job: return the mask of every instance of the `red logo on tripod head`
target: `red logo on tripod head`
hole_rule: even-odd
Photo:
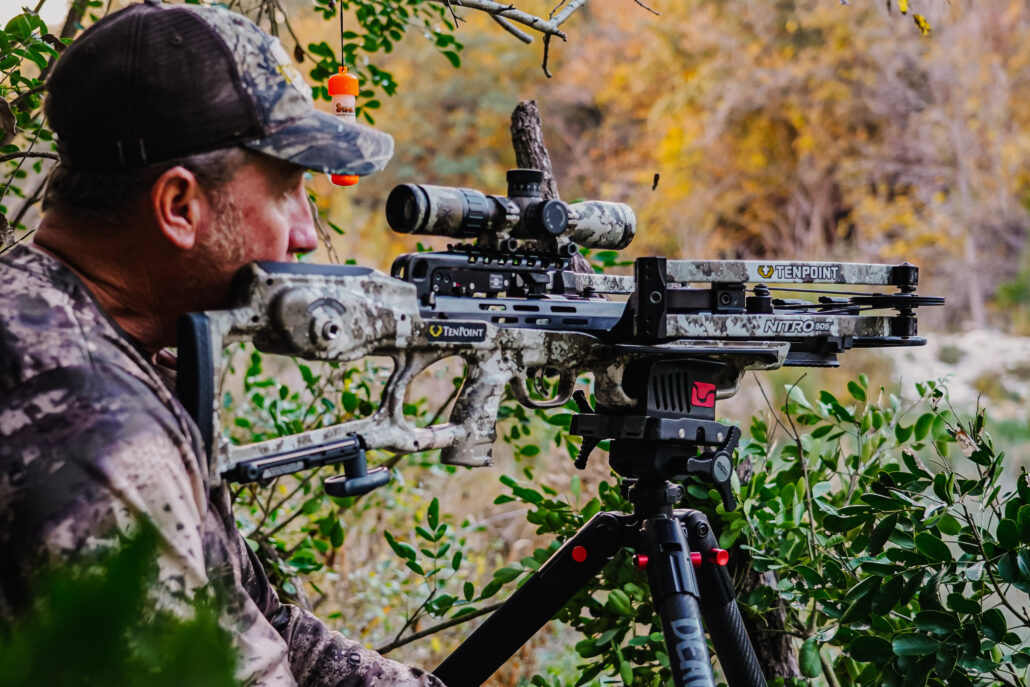
[[[690,403],[692,407],[701,407],[712,408],[715,404],[715,392],[716,388],[714,384],[702,382],[694,382],[692,386]]]

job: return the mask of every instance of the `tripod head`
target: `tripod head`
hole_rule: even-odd
[[[570,433],[584,438],[575,466],[584,469],[591,453],[601,440],[612,439],[609,462],[613,470],[622,477],[634,480],[633,488],[641,498],[658,499],[657,507],[671,506],[682,497],[682,488],[670,489],[669,482],[682,481],[688,475],[693,475],[710,484],[718,491],[727,510],[734,510],[737,504],[730,485],[733,469],[732,455],[741,436],[739,428],[715,421],[716,381],[726,364],[709,360],[656,358],[637,361],[624,377],[624,388],[629,396],[638,399],[637,405],[630,408],[591,408],[584,393],[578,390],[574,397],[581,413],[572,418]]]

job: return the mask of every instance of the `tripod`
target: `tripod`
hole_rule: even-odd
[[[589,454],[602,439],[611,439],[610,466],[620,477],[633,510],[630,514],[603,512],[594,516],[433,672],[450,687],[471,687],[482,684],[604,567],[621,548],[632,547],[636,566],[647,573],[655,609],[661,618],[667,651],[676,687],[715,686],[701,620],[702,616],[730,687],[764,687],[766,683],[737,607],[730,577],[724,566],[729,557],[718,545],[706,517],[697,510],[673,508],[684,498],[684,488],[673,481],[693,474],[717,488],[728,511],[736,506],[731,490],[732,454],[740,437],[740,430],[714,421],[715,381],[721,364],[699,360],[651,361],[629,378],[647,382],[634,415],[593,412],[581,390],[574,396],[582,414],[573,417],[571,432],[585,438],[576,467],[584,467]]]

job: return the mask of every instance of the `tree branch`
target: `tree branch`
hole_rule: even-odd
[[[639,0],[634,0],[635,3],[642,8],[656,16],[660,16],[660,13],[654,10]]]
[[[378,653],[383,654],[417,640],[435,633],[463,623],[494,611],[503,604],[499,602],[480,609],[476,611],[441,623],[403,638],[394,641],[375,649]]]
[[[552,22],[557,26],[559,26],[565,22],[572,14],[578,10],[585,4],[586,0],[571,0],[559,13],[551,17]]]
[[[50,152],[24,151],[19,151],[0,156],[0,163],[19,158],[41,158],[55,160],[59,160],[58,154]]]
[[[491,18],[505,30],[521,41],[527,44],[531,44],[535,39],[515,26],[508,20],[503,17],[494,14],[490,14]]]
[[[559,29],[556,23],[517,9],[512,4],[504,4],[487,0],[446,0],[430,0],[437,3],[474,9],[524,25],[545,35],[559,36],[562,40],[567,40],[567,35]],[[575,0],[581,2],[584,0]]]

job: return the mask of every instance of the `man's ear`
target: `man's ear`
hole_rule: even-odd
[[[165,238],[178,248],[188,251],[195,245],[203,212],[203,195],[198,181],[194,174],[184,167],[175,166],[161,174],[151,187],[150,196],[151,209],[158,227]]]

